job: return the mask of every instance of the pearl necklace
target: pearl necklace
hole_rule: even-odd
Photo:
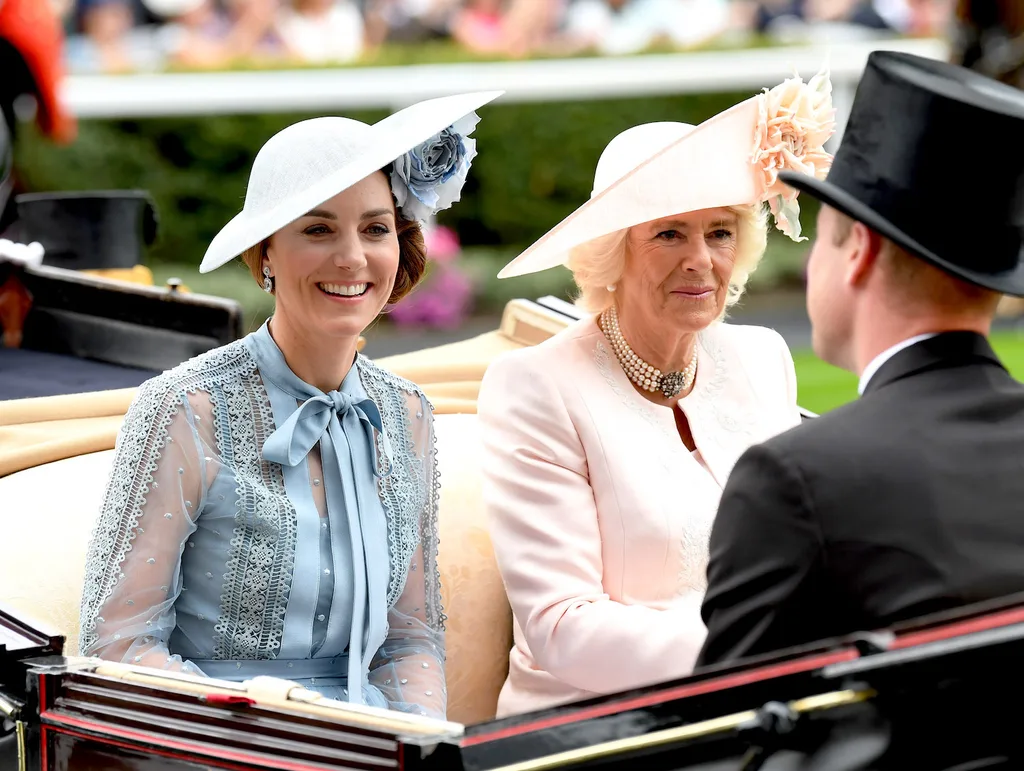
[[[642,389],[651,392],[660,391],[666,398],[672,398],[690,387],[694,381],[698,357],[694,354],[684,370],[662,374],[660,370],[647,363],[631,349],[620,330],[616,308],[613,306],[599,316],[599,325],[610,343],[624,371],[633,383]]]

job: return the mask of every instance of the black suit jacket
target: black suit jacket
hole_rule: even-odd
[[[904,349],[884,363],[868,383],[862,398],[750,449],[738,460],[724,490],[710,542],[709,584],[702,611],[709,633],[697,666],[723,662],[850,633],[881,628],[901,620],[1024,591],[1024,386],[1011,377],[982,336],[968,332],[947,332]]]

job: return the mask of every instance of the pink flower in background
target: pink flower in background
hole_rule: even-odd
[[[464,322],[472,308],[473,290],[472,282],[457,265],[457,259],[462,250],[457,235],[447,227],[432,227],[424,231],[428,260],[427,275],[420,285],[404,299],[390,309],[389,316],[397,325],[405,327],[427,327],[445,329],[456,329]]]
[[[428,257],[435,262],[445,264],[450,264],[461,254],[461,245],[457,235],[452,229],[441,226],[436,226],[424,231]]]

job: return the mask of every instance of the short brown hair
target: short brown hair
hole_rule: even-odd
[[[913,254],[888,238],[881,236],[880,262],[883,266],[892,296],[904,308],[915,305],[933,307],[940,306],[964,308],[978,308],[984,312],[998,299],[998,293],[967,282]],[[836,210],[837,217],[832,238],[833,245],[839,247],[844,245],[852,233],[856,220]]]
[[[849,238],[853,230],[855,220],[839,210],[834,210],[835,216],[835,225],[832,236],[832,244],[836,247],[840,247],[844,245]]]
[[[423,277],[426,270],[426,246],[421,227],[417,221],[406,219],[396,212],[396,227],[400,250],[398,269],[394,286],[388,304],[395,304],[411,292]],[[263,283],[262,265],[269,242],[268,238],[242,252],[241,258],[259,285]]]

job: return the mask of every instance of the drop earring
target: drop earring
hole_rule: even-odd
[[[273,292],[273,281],[271,276],[269,267],[264,264],[262,272],[264,279],[262,287],[265,292],[269,294]]]
[[[616,290],[616,286],[615,284],[611,284],[606,286],[606,290],[609,292],[615,292]]]

